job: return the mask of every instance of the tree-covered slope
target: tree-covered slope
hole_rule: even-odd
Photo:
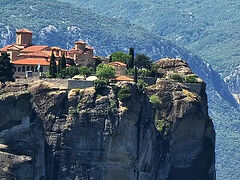
[[[239,33],[240,21],[240,1],[236,0],[219,0],[215,1],[211,0],[149,0],[120,0],[116,1],[110,0],[62,0],[60,1],[70,2],[85,8],[91,9],[100,14],[120,18],[131,22],[158,33],[168,39],[186,47],[196,54],[198,54],[211,64],[217,70],[222,73],[222,77],[226,77],[240,62],[240,37]]]
[[[82,39],[86,41],[95,48],[97,55],[108,55],[115,51],[123,51],[127,52],[129,47],[134,47],[138,53],[144,53],[150,56],[155,60],[165,57],[180,57],[188,62],[192,69],[207,82],[208,86],[209,103],[210,111],[217,129],[217,167],[222,177],[229,177],[228,174],[233,174],[233,179],[238,176],[237,172],[238,168],[237,163],[237,157],[239,157],[235,148],[238,143],[239,133],[239,128],[233,132],[232,130],[237,123],[240,116],[239,112],[229,106],[229,103],[235,105],[234,101],[224,83],[221,79],[218,73],[213,70],[210,65],[206,63],[200,58],[185,49],[179,47],[172,43],[162,39],[159,35],[146,30],[144,28],[115,19],[110,19],[114,16],[103,17],[85,9],[74,7],[65,3],[58,3],[54,0],[49,1],[45,0],[0,0],[0,13],[1,17],[0,24],[0,46],[15,42],[15,30],[21,28],[25,27],[34,31],[34,43],[39,44],[47,44],[50,46],[60,46],[64,48],[70,48],[75,40]],[[226,136],[226,134],[231,134],[231,136]],[[231,163],[227,160],[231,159]]]

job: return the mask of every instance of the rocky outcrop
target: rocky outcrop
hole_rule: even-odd
[[[204,83],[196,83],[197,90],[192,91],[190,86],[168,79],[160,78],[155,85],[151,86],[145,91],[133,83],[121,83],[107,87],[101,92],[96,92],[94,88],[82,89],[75,89],[68,91],[53,84],[42,81],[31,83],[18,83],[8,84],[0,90],[0,179],[17,179],[24,180],[28,179],[39,180],[49,179],[56,180],[66,179],[121,180],[156,180],[193,179],[197,180],[208,179],[215,179],[214,156],[215,136],[212,122],[207,113],[207,102]],[[119,92],[124,86],[131,90],[126,99],[120,97]],[[153,95],[158,96],[161,101],[159,107],[148,100]]]

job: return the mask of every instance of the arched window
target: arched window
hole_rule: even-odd
[[[25,72],[25,66],[22,66],[22,72]]]

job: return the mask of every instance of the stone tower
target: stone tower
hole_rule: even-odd
[[[27,29],[21,29],[17,31],[16,32],[16,44],[18,45],[22,45],[26,47],[31,46],[32,44],[32,33],[33,35],[32,31],[31,31]]]

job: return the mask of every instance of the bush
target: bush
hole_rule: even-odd
[[[89,67],[83,66],[78,69],[80,75],[83,75],[87,77],[94,73],[94,69],[91,67],[87,68]]]
[[[109,80],[110,78],[114,78],[116,75],[116,69],[114,67],[107,64],[102,64],[98,65],[98,66],[96,70],[96,76],[100,79],[105,80]]]
[[[170,77],[172,79],[179,82],[185,82],[185,77],[183,75],[179,74],[171,74]]]
[[[118,97],[120,101],[125,102],[130,100],[131,96],[131,92],[129,87],[125,86],[124,85],[118,93]]]
[[[140,79],[139,79],[137,84],[139,88],[145,90],[148,85],[144,80]]]
[[[108,81],[104,80],[95,80],[94,82],[94,86],[97,93],[100,94],[101,94],[103,90],[107,87],[108,83]]]
[[[190,83],[197,83],[198,82],[197,77],[196,75],[190,75],[185,77],[185,82]]]
[[[162,104],[162,102],[160,98],[158,97],[160,96],[158,96],[154,94],[155,95],[150,96],[150,102],[152,103],[155,108],[160,107]]]

